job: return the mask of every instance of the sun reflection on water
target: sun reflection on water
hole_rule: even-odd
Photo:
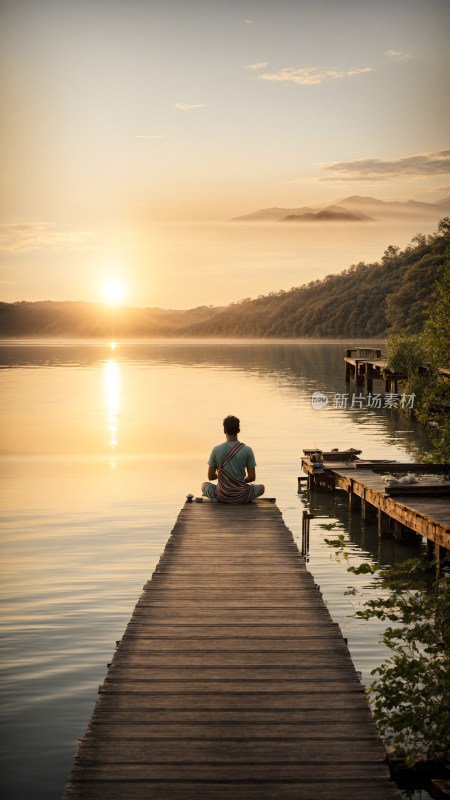
[[[120,402],[121,378],[118,363],[111,357],[104,367],[104,387],[107,411],[108,430],[110,438],[109,444],[113,452],[117,448],[118,442],[118,428],[119,430],[118,417]]]

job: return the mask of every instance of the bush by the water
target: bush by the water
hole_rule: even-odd
[[[355,614],[364,619],[376,618],[393,622],[384,632],[382,639],[393,655],[371,673],[376,677],[369,690],[368,695],[374,718],[383,739],[393,747],[396,753],[409,767],[424,761],[450,767],[450,610],[449,579],[444,574],[429,582],[430,567],[416,558],[388,568],[384,567],[364,565],[358,568],[350,567],[349,571],[356,573],[367,572],[378,575],[378,583],[389,595],[365,602],[365,609]]]
[[[425,563],[419,559],[412,559],[390,566],[364,563],[358,567],[347,567],[350,573],[371,575],[374,579],[372,585],[380,596],[376,599],[366,601],[362,610],[356,612],[357,617],[367,620],[374,618],[391,623],[382,634],[382,641],[393,654],[370,673],[375,677],[367,693],[373,716],[382,740],[395,751],[395,755],[410,768],[421,762],[427,762],[444,767],[450,767],[450,608],[450,582],[445,570],[450,568],[450,557],[440,562],[441,572],[436,576],[436,562]],[[338,558],[348,558],[342,534],[337,540],[324,540],[331,546],[339,548],[336,553]]]

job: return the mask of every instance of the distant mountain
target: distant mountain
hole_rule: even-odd
[[[296,208],[272,208],[258,210],[246,215],[234,218],[229,221],[236,222],[246,221],[265,222],[273,222],[285,220],[294,221],[359,221],[366,219],[378,219],[382,220],[395,218],[410,219],[429,217],[437,220],[450,212],[450,196],[434,203],[428,203],[409,200],[404,202],[379,200],[375,198],[355,195],[339,200],[331,205],[323,206]],[[337,213],[343,210],[347,211],[358,216],[351,218],[345,216],[338,218]],[[330,212],[324,216],[319,216],[326,212]],[[313,215],[308,217],[304,215]],[[362,218],[359,214],[363,214]]]
[[[372,221],[375,219],[359,211],[351,211],[339,206],[331,206],[316,212],[304,213],[299,215],[291,214],[285,217],[283,221],[287,222],[332,221]]]
[[[437,201],[436,201],[435,205],[439,206],[441,208],[446,208],[444,209],[450,210],[450,196],[449,196]]]
[[[428,203],[409,200],[404,202],[396,201],[385,201],[370,197],[352,196],[339,201],[335,205],[346,208],[352,211],[363,210],[376,218],[383,219],[388,219],[394,217],[407,218],[416,217],[431,216],[434,218],[444,215],[448,210],[448,206],[441,202],[437,203]]]
[[[291,208],[281,208],[275,207],[266,209],[262,209],[243,216],[236,217],[230,220],[231,222],[248,221],[279,221],[284,219],[287,215],[308,213],[313,211],[312,207],[305,207],[293,209]]]

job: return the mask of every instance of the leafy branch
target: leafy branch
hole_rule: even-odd
[[[385,744],[393,747],[397,755],[409,768],[425,761],[450,767],[450,603],[449,578],[445,571],[450,565],[450,556],[439,563],[443,571],[436,577],[436,562],[424,563],[417,558],[389,566],[364,563],[357,567],[349,566],[347,571],[356,575],[371,575],[379,596],[364,603],[363,610],[356,611],[355,616],[364,620],[377,619],[391,623],[384,632],[381,640],[393,654],[370,673],[376,677],[368,690],[368,698],[379,733]],[[348,557],[344,550],[344,536],[339,536],[338,540],[326,540],[329,545],[338,547],[337,557]]]

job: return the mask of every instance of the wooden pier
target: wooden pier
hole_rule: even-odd
[[[385,392],[389,392],[398,393],[398,382],[406,377],[389,369],[386,357],[382,357],[382,350],[375,348],[354,347],[347,350],[345,360],[345,378],[346,382],[354,381],[357,384],[365,385],[367,392],[372,392],[373,388],[373,379],[383,380]]]
[[[398,373],[389,368],[387,357],[382,355],[382,349],[358,346],[346,349],[345,366],[345,379],[348,384],[351,380],[358,385],[364,386],[367,392],[373,392],[373,380],[379,380],[384,382],[384,392],[398,394],[399,383],[406,381],[406,374]],[[450,380],[450,368],[439,368],[439,372],[446,380]],[[419,368],[419,373],[426,375],[429,371],[428,366],[424,365]]]
[[[391,461],[371,461],[358,458],[361,451],[353,449],[346,451],[333,451],[325,452],[305,449],[301,467],[307,475],[309,488],[318,488],[324,486],[332,491],[339,488],[347,493],[350,510],[359,509],[363,519],[375,514],[378,522],[378,533],[380,537],[393,535],[398,539],[404,539],[416,535],[426,537],[429,555],[440,559],[446,550],[450,550],[450,482],[443,480],[450,472],[450,464],[412,463],[403,463]],[[418,484],[390,486],[383,480],[383,476],[391,474],[394,478],[397,473],[414,473],[420,476]]]
[[[326,800],[393,800],[400,796],[390,777],[383,747],[378,741],[361,685],[339,628],[334,622],[276,505],[260,499],[250,505],[226,506],[208,502],[184,504],[154,574],[144,589],[108,669],[94,712],[79,746],[62,800]]]

